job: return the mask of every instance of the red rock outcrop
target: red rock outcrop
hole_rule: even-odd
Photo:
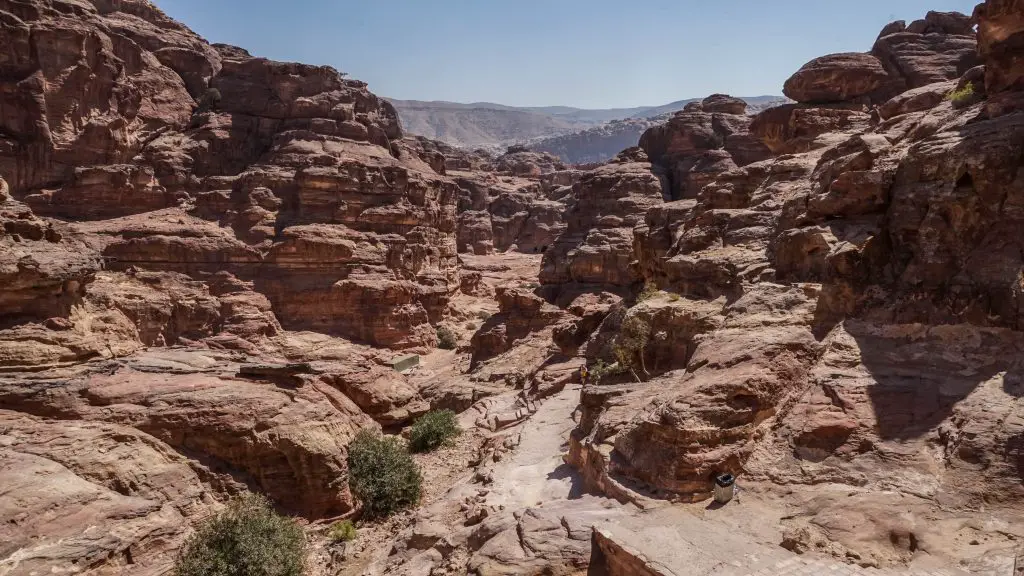
[[[870,52],[881,62],[893,80],[893,90],[886,97],[911,89],[946,80],[956,79],[973,67],[980,63],[976,40],[971,17],[955,12],[929,12],[924,19],[912,22],[905,30],[894,31],[890,34],[881,34]]]
[[[391,352],[369,350],[351,340],[398,348],[433,346],[435,329],[459,285],[455,238],[458,189],[440,152],[405,141],[393,107],[331,68],[256,59],[240,48],[209,44],[147,2],[29,0],[5,3],[0,11],[0,73],[0,288],[0,472],[6,489],[0,497],[0,563],[23,575],[37,571],[164,572],[193,524],[239,490],[264,491],[284,510],[314,518],[352,512],[358,505],[347,489],[346,444],[359,429],[403,424],[430,407],[414,385],[387,365]]]
[[[25,320],[44,320],[48,318],[66,316],[74,304],[82,299],[86,287],[102,264],[98,253],[72,234],[66,225],[37,218],[28,207],[12,199],[8,194],[7,183],[0,177],[0,286],[0,329]]]
[[[540,274],[541,284],[561,286],[572,284],[629,287],[641,279],[633,263],[632,246],[633,228],[641,219],[648,208],[663,201],[661,181],[652,173],[652,167],[643,151],[634,147],[623,152],[612,162],[584,174],[572,188],[572,196],[565,214],[567,226],[565,231],[545,253]]]
[[[491,162],[475,168],[450,172],[459,186],[457,245],[459,252],[469,252],[479,255],[515,250],[527,253],[539,253],[545,251],[564,230],[563,214],[569,186],[578,178],[578,172],[564,169],[564,165],[552,156],[515,148]]]
[[[783,92],[787,97],[802,103],[825,103],[842,102],[869,95],[886,85],[890,79],[878,58],[870,54],[856,53],[840,53],[817,58],[806,64],[786,81]]]
[[[104,226],[104,255],[117,259],[117,269],[132,264],[193,274],[225,268],[248,281],[269,298],[279,319],[288,328],[321,330],[395,348],[433,343],[433,329],[457,284],[454,241],[456,187],[413,153],[402,154],[400,126],[393,108],[367,91],[363,83],[344,79],[331,68],[273,62],[248,56],[244,51],[218,51],[147,3],[120,8],[77,3],[67,16],[48,3],[22,4],[4,24],[20,55],[6,64],[5,74],[17,80],[4,107],[8,139],[0,158],[13,193],[38,213],[77,221],[127,217],[120,225]],[[189,214],[215,223],[218,240],[197,241]],[[132,220],[132,215],[170,209],[157,219]],[[178,230],[161,223],[169,219],[190,222]],[[29,50],[30,42],[48,42],[45,49]]]
[[[1018,298],[1021,271],[1017,173],[1024,111],[1005,104],[1021,96],[1013,79],[1021,60],[1012,38],[1022,7],[993,0],[978,8],[980,53],[1003,69],[987,76],[979,99],[955,102],[945,96],[959,85],[979,85],[980,73],[965,54],[969,24],[961,15],[933,14],[905,29],[889,26],[881,38],[896,47],[899,37],[921,43],[901,75],[900,92],[880,105],[873,121],[863,103],[848,101],[883,89],[886,81],[832,85],[831,105],[798,104],[762,113],[753,130],[784,156],[722,171],[703,183],[694,198],[652,205],[635,231],[634,253],[642,280],[659,287],[605,318],[581,351],[604,362],[599,382],[583,388],[581,422],[573,434],[570,458],[596,490],[627,501],[635,494],[701,499],[710,495],[713,475],[726,470],[762,487],[799,485],[825,500],[832,498],[814,487],[820,483],[843,484],[869,497],[891,490],[921,498],[922,505],[893,504],[909,518],[962,518],[987,500],[986,513],[1009,520],[1019,512],[1010,502],[1021,494],[1019,385],[1016,352],[1021,337]],[[882,526],[867,529],[855,540],[820,527],[844,505],[808,508],[811,521],[798,524],[835,543],[837,553],[874,565],[904,561],[883,550],[889,535]],[[800,115],[810,119],[808,130],[794,125]],[[799,84],[814,85],[798,73]]]
[[[771,153],[768,148],[749,133],[750,118],[746,116],[746,103],[739,99],[716,93],[699,103],[692,103],[686,110],[677,113],[666,123],[648,129],[641,137],[639,144],[659,173],[665,176],[668,195],[673,199],[693,198],[714,175],[770,157]]]
[[[976,40],[971,29],[971,19],[963,14],[930,12],[924,19],[907,26],[901,22],[895,22],[885,27],[869,53],[852,53],[834,54],[813,59],[786,81],[784,92],[798,103],[764,110],[754,118],[749,130],[776,153],[798,153],[827,144],[814,141],[821,136],[837,133],[853,134],[867,130],[871,120],[869,107],[876,104],[883,120],[894,114],[894,108],[906,105],[930,107],[936,105],[937,83],[956,80],[979,63]],[[899,103],[884,105],[893,99],[900,99]]]

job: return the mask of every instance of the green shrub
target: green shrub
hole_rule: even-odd
[[[588,371],[589,378],[595,383],[599,383],[605,376],[609,376],[622,374],[628,371],[627,367],[623,366],[617,362],[609,365],[602,359],[598,359],[596,362]]]
[[[225,510],[202,523],[180,550],[174,566],[175,576],[300,576],[304,573],[306,550],[303,529],[290,519],[275,513],[266,497],[259,495],[247,495],[231,501]]]
[[[357,535],[357,529],[351,520],[346,519],[334,523],[329,527],[328,536],[333,542],[348,542],[356,539]]]
[[[657,295],[659,291],[656,285],[652,283],[646,283],[643,289],[637,297],[637,302],[642,302],[651,298]]]
[[[646,320],[638,315],[626,316],[622,324],[614,347],[614,351],[619,364],[633,371],[634,376],[638,371],[646,376],[647,372],[645,362],[646,349],[650,338],[651,326]]]
[[[410,430],[410,448],[415,452],[425,452],[433,450],[447,443],[460,434],[461,430],[458,425],[455,413],[450,410],[429,411],[416,420]]]
[[[489,311],[481,310],[476,313],[477,318],[485,321],[489,319],[492,315]]]
[[[442,326],[437,328],[436,334],[438,339],[438,348],[446,350],[453,350],[457,347],[458,339],[452,330],[446,326]]]
[[[962,105],[970,102],[974,98],[975,94],[973,83],[968,83],[959,89],[955,89],[947,94],[946,99],[951,101],[955,105]]]
[[[672,302],[680,301],[681,297],[678,293],[670,293],[669,297],[669,301]]]
[[[393,437],[381,437],[369,430],[361,430],[349,446],[348,459],[350,490],[363,503],[363,515],[369,519],[384,517],[417,504],[420,498],[422,478],[418,467],[401,441]]]

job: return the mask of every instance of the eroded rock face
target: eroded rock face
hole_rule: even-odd
[[[932,14],[908,27],[890,26],[881,37],[895,47],[901,35],[928,43],[902,72],[900,91],[882,102],[873,121],[859,99],[887,85],[877,66],[860,87],[825,82],[835,93],[803,99],[832,102],[792,105],[761,113],[752,127],[780,157],[722,171],[705,182],[693,198],[652,205],[635,231],[634,252],[642,280],[662,289],[607,315],[581,351],[608,364],[629,362],[629,371],[607,372],[582,391],[580,424],[573,434],[570,458],[595,489],[626,502],[636,497],[635,480],[650,488],[648,494],[697,499],[709,496],[714,475],[725,470],[770,485],[841,483],[869,494],[890,489],[919,496],[924,503],[896,505],[917,520],[950,505],[966,515],[988,486],[1020,495],[1018,384],[1014,359],[1020,336],[1017,280],[1024,266],[1018,257],[1017,168],[1021,147],[1021,110],[978,98],[954,104],[946,95],[956,87],[979,82],[980,70],[965,70],[970,24],[962,15]],[[809,508],[811,520],[796,524],[816,537],[835,542],[836,554],[852,553],[872,564],[906,561],[912,550],[896,558],[870,537],[849,538],[825,518],[843,506]],[[981,52],[1009,69],[985,76],[1004,103],[1019,97],[1011,80],[1020,57],[998,50]],[[982,46],[999,26],[1014,30],[1004,2],[988,2],[978,10]],[[1016,510],[999,496],[995,514],[1010,518]],[[879,518],[874,525],[880,543],[893,528]],[[792,83],[813,85],[807,68]]]
[[[632,246],[633,226],[638,223],[648,208],[663,201],[661,184],[642,150],[634,148],[623,152],[614,161],[584,174],[572,189],[572,196],[566,213],[567,229],[545,253],[540,274],[540,283],[550,285],[584,284],[626,287],[638,282],[640,278],[633,264]]]
[[[971,17],[955,12],[929,12],[924,19],[912,22],[905,30],[880,35],[871,51],[882,63],[894,81],[894,89],[897,93],[934,83],[958,78],[968,70],[980,63]]]
[[[251,281],[268,297],[283,325],[293,329],[315,329],[386,346],[403,347],[432,344],[434,323],[457,286],[454,233],[457,186],[442,176],[444,162],[432,166],[410,150],[402,153],[401,132],[394,109],[356,81],[342,79],[332,68],[258,60],[241,51],[218,51],[147,3],[124,8],[75,4],[73,17],[43,3],[23,5],[5,24],[21,47],[7,65],[8,77],[24,78],[10,92],[5,131],[12,138],[0,156],[13,195],[39,214],[80,221],[125,218],[119,225],[103,225],[103,255],[116,259],[118,269],[133,264],[194,274],[224,269]],[[216,239],[198,240],[190,220],[193,216],[217,226]],[[29,34],[35,43],[55,38],[45,49],[28,50]],[[161,222],[168,219],[184,224],[178,230]],[[166,209],[159,219],[142,217]]]
[[[0,472],[6,489],[0,497],[0,563],[18,574],[46,571],[165,572],[194,523],[243,490],[264,491],[281,509],[311,518],[350,513],[359,505],[347,490],[346,445],[359,429],[402,425],[430,408],[418,389],[388,365],[393,352],[372,350],[353,341],[400,349],[433,346],[436,326],[460,285],[456,255],[457,184],[448,177],[444,155],[419,142],[407,142],[391,106],[332,68],[268,61],[231,46],[212,46],[147,2],[63,2],[40,1],[6,3],[0,13],[1,58],[0,135]]]
[[[640,144],[659,173],[664,175],[668,194],[673,199],[693,198],[714,175],[770,157],[771,153],[766,146],[749,134],[750,119],[746,115],[746,104],[741,100],[717,93],[708,97],[700,103],[674,115],[667,123],[650,128],[641,137]]]
[[[997,116],[1004,108],[1015,109],[1020,108],[1016,98],[1010,97],[1010,106],[1000,103],[1006,96],[997,96],[1001,92],[1018,93],[1022,75],[1017,48],[1022,31],[1020,20],[1021,5],[1017,2],[1005,1],[1003,2],[985,2],[977,6],[974,16],[978,24],[978,52],[985,65],[985,87],[995,102],[989,104],[990,112]]]
[[[41,321],[53,316],[66,316],[73,305],[82,299],[87,285],[101,266],[100,256],[64,225],[36,217],[28,207],[12,199],[6,182],[0,177],[0,278],[3,288],[0,292],[0,329],[25,320]]]
[[[521,147],[512,147],[507,153],[486,162],[469,162],[464,151],[447,150],[442,144],[434,148],[444,150],[445,163],[452,166],[450,173],[458,185],[457,249],[461,253],[484,255],[511,250],[527,253],[541,253],[547,249],[565,228],[563,214],[569,186],[578,178],[578,171],[566,170],[564,165],[553,156],[529,151]],[[438,144],[420,138],[419,147],[430,146],[422,143]]]
[[[205,508],[204,497],[208,497],[207,489],[188,461],[156,439],[127,426],[97,422],[58,423],[8,410],[0,410],[0,420],[3,424],[0,475],[6,488],[0,503],[7,519],[0,530],[6,553],[17,550],[19,555],[14,574],[84,563],[91,567],[109,566],[143,571],[157,570],[172,559],[176,548],[182,543],[190,518],[195,518]]]

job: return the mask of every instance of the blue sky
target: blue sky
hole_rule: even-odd
[[[914,20],[931,10],[958,10],[969,14],[977,0],[770,0],[333,0],[155,0],[162,9],[211,41],[239,45],[257,56],[333,66],[367,82],[375,93],[393,98],[466,102],[489,101],[521,106],[565,105],[598,108],[652,105],[719,92],[747,96],[781,93],[782,83],[807,60],[826,53],[869,50],[881,26],[894,19]]]

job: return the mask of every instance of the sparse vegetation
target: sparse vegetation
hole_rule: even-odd
[[[637,297],[637,302],[642,302],[651,298],[657,295],[659,291],[656,285],[652,283],[648,282],[644,287]]]
[[[973,83],[967,83],[962,88],[953,90],[947,94],[946,99],[952,102],[954,106],[965,105],[970,103],[975,98],[975,92]]]
[[[491,313],[484,310],[481,310],[476,313],[476,317],[481,320],[485,321],[489,319],[492,315]]]
[[[410,430],[410,448],[415,452],[425,452],[434,450],[443,445],[449,443],[461,433],[455,413],[450,410],[429,411],[416,420]]]
[[[349,485],[353,493],[363,504],[363,516],[370,519],[384,517],[416,505],[420,499],[422,478],[420,471],[404,444],[395,437],[382,437],[368,430],[361,430],[350,444],[348,457]]]
[[[329,527],[328,536],[332,542],[347,542],[355,540],[357,536],[357,529],[351,520],[346,519],[334,523]]]
[[[670,293],[669,297],[669,301],[672,302],[676,302],[680,300],[681,296],[677,293]]]
[[[438,341],[438,348],[446,350],[453,350],[457,348],[458,340],[454,332],[449,328],[445,326],[441,326],[436,329],[436,334]]]
[[[302,576],[305,566],[306,547],[303,530],[294,521],[275,512],[266,497],[259,495],[246,495],[231,501],[225,510],[203,522],[180,550],[173,569],[176,576]]]
[[[478,327],[475,323],[471,322],[467,322],[465,325],[465,329],[472,331],[476,331]]]
[[[648,375],[645,364],[645,358],[646,348],[650,338],[651,328],[649,322],[637,315],[626,317],[622,323],[614,348],[615,353],[619,364],[629,369],[636,376],[638,371],[644,375]]]
[[[612,364],[606,364],[603,359],[598,359],[595,363],[588,371],[589,376],[593,382],[598,383],[606,376],[623,374],[629,370],[617,362]]]

